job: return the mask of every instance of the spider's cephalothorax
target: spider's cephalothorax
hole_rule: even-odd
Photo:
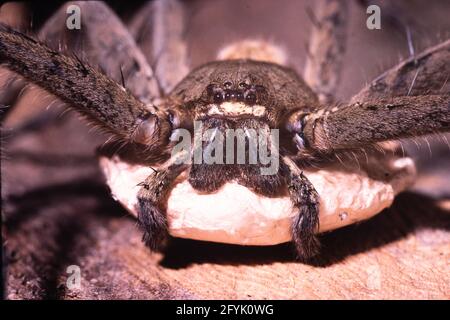
[[[256,132],[282,128],[287,115],[298,110],[302,110],[306,113],[315,110],[318,106],[318,101],[314,94],[301,79],[292,70],[274,64],[247,60],[230,60],[210,63],[196,69],[175,87],[171,95],[183,102],[183,108],[190,110],[192,121],[201,121],[204,131],[215,129],[224,137],[229,129],[246,134],[248,129],[252,129]],[[259,191],[265,194],[274,194],[280,182],[274,185],[268,182],[279,181],[281,172],[277,172],[276,177],[267,176],[261,177],[254,174],[261,164],[238,164],[236,160],[223,165],[207,164],[193,164],[190,175],[190,182],[198,190],[215,191],[224,183],[231,180],[236,180],[248,187]],[[211,141],[203,141],[201,148],[207,148]],[[197,147],[194,142],[194,149]]]
[[[90,120],[140,152],[146,164],[159,167],[141,185],[138,195],[138,218],[143,230],[145,242],[152,248],[158,248],[166,237],[168,227],[165,212],[166,199],[175,179],[182,173],[187,173],[189,183],[201,192],[215,192],[226,182],[233,180],[263,195],[274,196],[283,192],[288,192],[296,213],[291,225],[292,238],[300,258],[309,258],[317,252],[318,243],[314,235],[317,231],[319,195],[300,169],[311,159],[325,158],[343,151],[364,148],[383,141],[446,131],[450,131],[450,96],[448,88],[450,69],[450,40],[446,41],[400,64],[383,75],[357,95],[347,105],[330,107],[321,105],[328,103],[336,86],[344,32],[346,1],[324,1],[319,8],[319,13],[305,73],[308,84],[320,94],[321,104],[315,94],[294,71],[278,64],[237,58],[263,57],[267,46],[252,42],[222,52],[223,61],[208,63],[187,74],[186,47],[183,39],[182,11],[177,0],[153,1],[131,25],[134,39],[110,9],[101,2],[77,2],[83,12],[82,32],[68,30],[65,23],[66,13],[64,6],[41,30],[41,34],[53,48],[0,24],[0,60],[6,67],[53,94]],[[201,134],[207,131],[224,135],[230,128],[248,136],[251,129],[261,132],[279,130],[280,145],[269,143],[269,152],[280,164],[272,174],[262,175],[260,170],[267,164],[255,163],[204,163],[195,161],[195,150],[208,150],[216,138],[195,140],[195,125],[202,122]],[[192,148],[174,154],[175,144],[172,138],[179,130],[194,131]],[[84,42],[83,53],[91,64],[98,64],[103,73],[92,67],[69,50],[78,51],[74,44]],[[158,67],[154,73],[137,44],[144,50],[150,49],[149,59],[157,60]],[[244,151],[246,158],[251,152],[250,144],[246,142]],[[58,47],[67,47],[69,54],[61,53]],[[159,89],[155,89],[155,78],[159,78]],[[148,19],[147,14],[156,14],[155,19]],[[147,43],[144,34],[152,34]],[[191,161],[178,161],[180,156]],[[265,61],[283,61],[279,58]]]

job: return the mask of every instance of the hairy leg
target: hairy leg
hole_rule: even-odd
[[[315,233],[319,230],[319,196],[313,185],[291,159],[284,157],[283,159],[285,166],[287,183],[290,196],[295,208],[297,208],[298,214],[293,218],[291,230],[294,244],[296,248],[298,257],[301,260],[306,261],[314,256],[318,253],[320,245]]]
[[[348,15],[348,5],[346,0],[320,0],[315,2],[316,6],[314,11],[309,12],[313,24],[311,36],[308,49],[308,55],[305,67],[304,78],[310,87],[318,94],[319,98],[322,103],[329,103],[333,101],[336,89],[339,82],[345,48],[346,34]]]
[[[354,103],[336,110],[318,114],[306,115],[303,131],[306,147],[321,152],[327,152],[344,149],[351,149],[373,144],[384,141],[450,131],[450,94],[444,95],[404,96],[398,97],[374,99],[360,103]]]
[[[301,110],[291,116],[286,124],[287,129],[297,136],[297,146],[303,151],[310,152],[331,153],[335,151],[369,146],[379,142],[416,136],[450,131],[450,96],[449,92],[450,78],[450,39],[442,43],[406,60],[378,77],[373,82],[352,98],[351,102],[347,105],[326,108],[309,114]]]
[[[187,45],[185,40],[186,10],[185,5],[177,0],[156,0],[146,4],[132,20],[130,24],[130,29],[135,38],[137,43],[153,66],[162,91],[167,94],[181,79],[188,74],[189,70],[187,55]]]
[[[147,103],[159,96],[158,86],[152,69],[130,33],[117,15],[104,3],[100,1],[74,1],[63,4],[44,25],[39,32],[39,38],[44,40],[49,47],[57,51],[61,50],[65,53],[75,54],[84,61],[88,61],[90,65],[97,66],[104,73],[115,81],[120,83],[123,79],[125,86],[140,100]],[[67,9],[69,5],[76,5],[80,7],[81,15],[81,28],[71,30],[66,27]]]
[[[450,39],[445,41],[427,49],[416,55],[405,60],[382,74],[375,79],[351,99],[351,103],[363,102],[369,99],[396,96],[411,96],[447,94],[450,92]]]
[[[38,37],[44,40],[47,45],[56,51],[61,51],[71,55],[75,55],[83,61],[87,61],[91,65],[97,67],[109,77],[119,83],[123,80],[125,86],[136,97],[144,102],[148,102],[159,95],[154,75],[143,54],[126,28],[112,10],[104,3],[100,1],[74,1],[63,4],[46,22],[38,33]],[[4,116],[6,112],[14,109],[15,105],[20,105],[22,100],[29,101],[29,94],[34,95],[39,93],[37,86],[26,86],[27,82],[12,72],[0,94],[0,104],[8,106],[1,115]],[[38,125],[45,126],[57,118],[61,111],[53,108],[43,114],[39,114],[37,122],[34,117],[22,126],[27,127],[32,126],[38,130]],[[80,7],[82,18],[81,29],[68,29],[66,25],[67,16],[66,9],[71,5],[76,5]],[[49,121],[40,121],[44,116]],[[37,113],[42,109],[37,105]],[[14,130],[16,135],[21,130]]]
[[[143,231],[143,240],[148,247],[153,250],[159,249],[164,242],[168,235],[168,225],[165,210],[165,206],[168,194],[174,181],[182,171],[186,169],[186,165],[177,164],[173,164],[164,169],[156,171],[148,177],[145,181],[140,184],[142,186],[138,194],[138,219],[140,226]]]
[[[90,121],[125,141],[140,143],[148,146],[149,152],[158,151],[167,146],[168,140],[171,130],[171,125],[166,112],[152,105],[146,105],[137,99],[127,90],[117,83],[75,57],[70,57],[53,50],[31,38],[0,24],[0,60],[6,67],[45,89],[59,98],[75,109]]]

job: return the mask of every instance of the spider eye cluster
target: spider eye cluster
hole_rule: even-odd
[[[219,104],[223,102],[240,102],[244,103],[248,105],[254,105],[260,102],[262,96],[265,94],[266,90],[264,86],[258,85],[251,85],[244,82],[240,82],[235,84],[230,81],[226,81],[222,84],[211,83],[206,89],[209,100],[215,104]]]

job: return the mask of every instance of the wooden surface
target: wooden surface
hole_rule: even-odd
[[[44,110],[53,100],[31,89],[23,95],[8,118],[8,125],[17,128],[34,118],[34,125],[23,128],[21,134],[2,135],[2,213],[7,265],[7,298],[12,299],[129,299],[194,299],[207,298],[240,299],[316,299],[427,298],[450,299],[450,195],[449,148],[440,141],[430,157],[426,143],[420,142],[421,148],[410,147],[422,170],[414,190],[400,195],[392,207],[369,221],[322,235],[322,254],[314,263],[307,265],[294,261],[289,245],[269,247],[244,247],[175,239],[164,253],[151,253],[140,241],[141,235],[134,220],[110,197],[96,163],[95,148],[106,139],[92,132],[74,116],[67,114],[61,117],[56,102],[48,112]],[[304,47],[309,35],[309,23],[301,1],[280,8],[275,2],[263,1],[257,8],[248,1],[238,12],[224,1],[218,1],[215,6],[197,5],[188,36],[193,65],[212,59],[218,47],[237,38],[266,35],[287,46],[288,53],[295,53],[294,66],[300,67],[305,57]],[[365,15],[355,15],[356,9],[352,6],[351,32],[339,96],[344,99],[349,97],[387,66],[392,66],[407,49],[403,34],[385,28],[383,32],[371,32],[364,28]],[[436,19],[438,13],[445,17],[446,10],[425,10],[415,1],[411,7],[420,17],[421,28],[428,27],[415,41],[423,47],[437,42],[434,36],[444,28],[446,19]],[[66,288],[67,266],[80,265],[82,278],[80,291]],[[220,19],[229,23],[210,27],[206,22]],[[264,24],[252,23],[261,18]],[[44,122],[38,131],[35,125]]]

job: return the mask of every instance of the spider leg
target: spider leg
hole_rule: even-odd
[[[304,78],[308,85],[318,94],[319,98],[322,103],[329,103],[333,101],[336,89],[339,82],[345,48],[346,33],[348,17],[348,5],[347,1],[335,0],[317,0],[315,11],[308,11],[312,21],[312,32],[309,44],[307,57],[304,74]]]
[[[305,116],[303,134],[306,147],[323,153],[341,149],[350,149],[385,141],[450,131],[450,93],[440,95],[403,96],[379,99],[373,99],[359,103],[357,102],[334,110]]]
[[[0,68],[0,123],[7,117],[8,113],[12,111],[14,106],[20,97],[19,96],[26,84],[26,83],[20,76],[2,68]],[[30,27],[31,17],[27,9],[26,3],[18,2],[9,2],[0,4],[0,20],[4,23],[20,30],[26,30]]]
[[[291,230],[294,244],[296,248],[298,257],[301,260],[307,261],[318,253],[320,244],[315,234],[319,228],[319,195],[312,184],[292,160],[284,156],[283,161],[285,165],[286,175],[289,193],[294,206],[298,211],[297,215],[293,218]]]
[[[189,70],[187,55],[187,46],[185,38],[186,10],[185,5],[177,0],[156,0],[146,4],[132,20],[130,24],[130,29],[140,47],[154,68],[158,80],[161,88],[164,93],[168,93],[178,82],[188,74]]]
[[[47,45],[56,51],[62,51],[69,54],[73,54],[83,61],[89,61],[90,65],[97,66],[104,73],[118,82],[122,80],[122,74],[124,84],[134,95],[144,102],[148,102],[159,95],[154,75],[144,56],[121,21],[107,5],[99,1],[90,2],[84,1],[70,2],[63,5],[48,19],[39,32],[39,39],[45,39]],[[13,75],[22,81],[15,81],[18,85],[16,90],[7,89],[0,92],[0,100],[2,104],[10,105],[11,98],[5,97],[3,93],[7,91],[9,95],[23,91],[20,99],[27,99],[29,94],[35,94],[40,91],[32,85],[22,90],[27,83],[20,77]],[[81,29],[68,29],[66,25],[67,16],[66,9],[71,5],[79,5],[82,18]],[[36,114],[42,112],[38,105],[33,105],[36,109]],[[58,110],[48,111],[48,115],[57,114]],[[57,118],[49,115],[49,119]]]
[[[168,145],[171,126],[167,112],[153,105],[146,105],[137,99],[127,90],[117,83],[75,57],[70,57],[53,50],[31,38],[0,24],[0,60],[6,67],[45,89],[67,103],[95,124],[124,140],[138,143],[148,146],[149,151],[160,150]]]
[[[39,38],[44,39],[49,47],[57,51],[76,54],[82,61],[88,61],[93,66],[98,66],[100,70],[111,78],[120,83],[122,76],[126,87],[140,100],[146,103],[159,96],[158,86],[152,69],[130,33],[117,15],[103,1],[74,1],[63,4],[47,21],[40,31]],[[66,25],[67,15],[66,10],[71,5],[79,6],[82,18],[81,29],[68,29]]]
[[[351,102],[362,102],[369,99],[396,96],[411,96],[435,94],[444,94],[450,92],[450,39],[439,44],[429,48],[418,54],[405,60],[379,76],[370,83],[351,99]]]
[[[168,235],[168,224],[165,212],[164,204],[173,183],[180,173],[187,168],[187,164],[170,164],[167,168],[156,171],[146,178],[146,180],[140,184],[142,186],[138,193],[138,218],[139,224],[143,232],[143,241],[150,249],[155,250],[159,249],[164,242]]]
[[[349,104],[338,107],[322,109],[308,114],[301,110],[291,115],[286,124],[286,128],[293,133],[298,147],[301,151],[308,152],[330,153],[337,150],[350,149],[372,145],[379,142],[450,131],[450,58],[450,39],[406,60],[383,74],[353,97]]]

